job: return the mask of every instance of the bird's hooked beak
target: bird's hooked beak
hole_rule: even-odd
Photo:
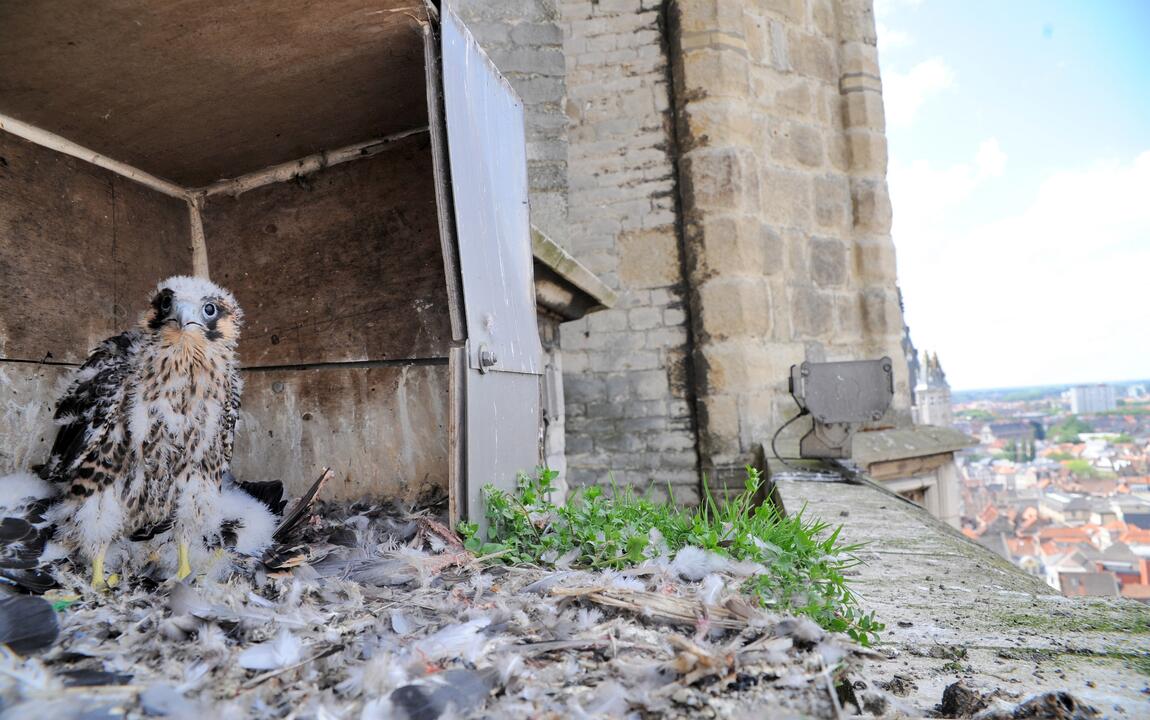
[[[190,325],[196,325],[202,327],[197,307],[189,303],[181,302],[177,302],[174,315],[181,329],[186,329]]]

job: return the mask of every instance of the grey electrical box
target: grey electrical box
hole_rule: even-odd
[[[806,458],[826,458],[845,459],[850,457],[853,433],[861,423],[880,420],[893,399],[894,386],[892,362],[888,356],[877,360],[830,362],[806,362],[791,367],[790,392],[799,406],[813,417],[813,428],[800,440],[800,456]]]

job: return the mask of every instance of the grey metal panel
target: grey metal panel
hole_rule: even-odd
[[[540,375],[499,372],[482,373],[469,369],[466,374],[466,406],[464,410],[468,429],[465,452],[467,465],[465,512],[468,518],[486,528],[482,490],[487,483],[506,490],[515,488],[517,472],[532,472],[540,462]]]
[[[455,13],[445,7],[442,26],[442,68],[450,169],[469,347],[468,360],[470,368],[501,372],[541,374],[543,366],[541,347],[536,326],[523,105]],[[480,363],[480,352],[486,350],[494,365]]]

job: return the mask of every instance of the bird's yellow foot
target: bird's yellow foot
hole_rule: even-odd
[[[104,572],[104,561],[107,548],[104,546],[98,551],[93,559],[92,566],[92,579],[91,584],[93,589],[99,591],[107,591],[116,586],[119,581],[119,576],[115,574],[105,577]]]
[[[188,553],[188,545],[184,542],[180,542],[178,546],[178,565],[175,577],[177,581],[183,581],[191,575],[192,571],[189,560]]]

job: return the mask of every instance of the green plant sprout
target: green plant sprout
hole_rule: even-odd
[[[860,609],[843,573],[861,562],[855,554],[861,545],[844,544],[840,539],[841,526],[832,530],[827,522],[806,517],[806,508],[788,517],[781,516],[770,504],[756,505],[754,499],[762,481],[759,470],[748,466],[744,490],[725,504],[716,504],[704,482],[704,503],[699,508],[680,508],[669,502],[656,503],[612,482],[610,496],[598,485],[575,491],[568,502],[558,506],[551,501],[557,472],[540,468],[533,478],[521,473],[514,494],[487,485],[483,490],[489,528],[485,538],[480,537],[476,523],[461,523],[458,528],[467,548],[479,556],[496,556],[500,563],[551,566],[562,556],[574,567],[593,569],[617,569],[638,564],[658,551],[652,544],[652,529],[672,554],[686,546],[695,546],[735,560],[759,562],[767,571],[748,578],[741,589],[770,610],[806,615],[826,629],[845,633],[864,646],[876,642],[885,625]]]

